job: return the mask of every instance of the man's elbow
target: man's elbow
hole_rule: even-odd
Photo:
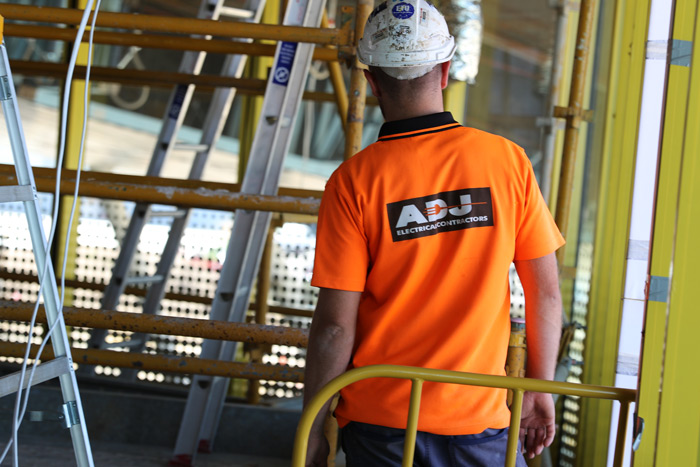
[[[354,329],[351,330],[339,323],[330,322],[315,326],[310,336],[310,341],[314,342],[320,347],[324,348],[341,346],[346,345],[352,345],[354,338]]]

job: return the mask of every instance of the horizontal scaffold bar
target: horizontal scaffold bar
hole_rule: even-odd
[[[138,370],[167,372],[185,374],[198,374],[210,376],[220,376],[230,378],[298,382],[303,382],[303,368],[299,368],[287,366],[250,363],[227,362],[189,357],[142,354],[104,350],[71,348],[70,351],[74,362],[78,364],[97,365],[125,368],[132,368]],[[14,343],[0,342],[0,354],[8,357],[23,358],[27,345]],[[46,361],[54,358],[53,351],[49,346],[43,350],[41,361]],[[30,358],[34,358],[38,349],[39,345],[31,345]]]
[[[275,44],[265,44],[249,43],[227,40],[207,39],[147,34],[136,34],[115,32],[95,31],[93,41],[94,43],[110,45],[137,46],[144,48],[150,48],[189,51],[203,51],[211,53],[230,54],[240,54],[262,56],[274,56],[276,48]],[[5,36],[67,41],[71,42],[75,40],[75,30],[49,26],[10,24],[5,24]],[[328,48],[316,48],[313,55],[314,60],[328,61],[339,61],[339,50]],[[89,38],[86,34],[82,39],[85,43]]]
[[[143,176],[131,176],[108,173],[82,171],[79,194],[83,196],[186,207],[229,211],[243,209],[287,213],[316,215],[319,209],[321,192],[317,191],[283,188],[279,188],[279,196],[239,193],[239,184],[228,184],[195,180],[184,180]],[[33,168],[37,190],[41,192],[53,192],[55,189],[56,169]],[[76,171],[63,169],[61,173],[60,194],[73,195],[76,179]],[[13,165],[0,165],[0,186],[17,184]]]
[[[322,45],[331,45],[344,46],[352,44],[352,35],[349,29],[319,28],[311,28],[299,26],[288,26],[212,20],[165,16],[146,15],[129,13],[99,12],[95,26],[140,31],[146,31],[184,35],[218,36],[216,37],[262,39],[312,43]],[[15,20],[79,25],[84,10],[9,4],[0,4],[0,14],[7,20]]]
[[[91,80],[138,86],[154,86],[168,88],[177,84],[193,84],[198,86],[198,90],[211,91],[218,87],[235,87],[238,93],[250,95],[263,95],[266,87],[266,81],[261,79],[239,78],[205,74],[195,75],[162,71],[126,69],[119,69],[107,67],[92,67],[91,68]],[[51,77],[62,79],[66,76],[68,64],[13,60],[12,65],[13,72],[26,75]],[[316,101],[335,102],[337,98],[335,94],[319,92],[305,91],[302,99]],[[86,66],[76,66],[74,72],[74,79],[85,79]],[[377,99],[373,96],[367,96],[366,105],[378,105]]]
[[[63,314],[66,325],[73,326],[155,334],[159,334],[244,342],[258,344],[268,344],[306,347],[308,339],[307,331],[297,328],[209,320],[113,311],[64,307]],[[23,303],[0,301],[1,316],[6,320],[30,322],[35,305]],[[37,316],[38,322],[47,323],[43,310]]]
[[[171,292],[166,292],[164,298],[170,300],[211,305],[213,299],[209,297]],[[314,311],[301,309],[278,306],[267,306],[270,313],[301,317],[312,317]],[[36,275],[11,272],[4,269],[0,269],[0,279],[12,281],[38,283],[38,279]],[[65,287],[98,291],[102,292],[106,288],[106,284],[67,279],[64,281]],[[148,289],[140,287],[128,286],[125,289],[124,294],[145,297]],[[250,309],[256,309],[256,303],[251,301]],[[57,278],[57,283],[61,282],[61,278]]]

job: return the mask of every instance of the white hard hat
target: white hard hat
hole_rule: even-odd
[[[359,60],[366,65],[380,67],[391,75],[397,74],[402,75],[404,80],[422,75],[438,64],[451,60],[456,48],[454,38],[450,34],[445,19],[435,7],[426,0],[388,0],[376,7],[369,17],[365,27],[363,37],[359,40],[357,52]],[[411,70],[390,70],[394,68],[413,68]]]

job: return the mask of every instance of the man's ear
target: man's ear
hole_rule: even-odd
[[[451,62],[452,61],[448,61],[441,64],[441,69],[442,73],[441,80],[441,89],[445,89],[447,86],[449,78],[449,70]]]
[[[373,95],[378,98],[381,97],[381,91],[379,87],[378,82],[376,78],[372,73],[371,71],[364,69],[366,70],[363,70],[365,77],[369,84],[371,88]]]

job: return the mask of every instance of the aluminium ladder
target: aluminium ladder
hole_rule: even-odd
[[[1,36],[2,28],[2,17],[0,18],[0,97],[10,139],[18,182],[16,186],[0,186],[0,202],[23,202],[40,281],[44,279],[42,271],[46,270],[45,282],[43,286],[44,305],[49,329],[58,321],[51,337],[55,359],[37,365],[32,385],[58,377],[64,403],[62,407],[64,427],[69,427],[78,467],[85,467],[94,465],[83,411],[71,355],[68,337],[62,314],[59,311],[60,302],[53,268],[47,249],[47,242],[43,228],[35,184],[19,114],[6,48]],[[28,381],[19,372],[0,378],[0,398],[18,391],[20,382],[23,382],[22,390],[28,386]],[[32,336],[28,336],[29,343]]]
[[[157,314],[164,296],[168,279],[192,210],[187,208],[170,211],[152,212],[148,203],[137,203],[121,246],[110,281],[104,292],[101,307],[106,310],[116,310],[121,296],[128,285],[149,284],[143,307],[143,314]],[[204,122],[199,145],[176,143],[177,133],[182,125],[194,91],[195,85],[180,84],[175,87],[171,95],[160,133],[147,172],[147,176],[158,176],[169,153],[173,150],[193,150],[195,154],[188,178],[192,180],[200,179],[209,156],[222,132],[235,95],[235,88],[216,88]],[[140,235],[149,218],[156,215],[173,217],[169,235],[154,276],[149,277],[127,276],[139,243]],[[266,0],[250,0],[247,10],[224,6],[224,0],[202,0],[197,18],[216,20],[223,15],[255,23],[259,23]],[[89,343],[90,348],[129,347],[131,352],[142,352],[148,338],[146,334],[134,333],[128,343],[105,344],[107,330],[93,329]],[[185,52],[179,68],[179,73],[199,74],[207,52]],[[222,76],[241,78],[248,56],[231,54],[227,56],[222,67]],[[137,373],[130,369],[131,378]]]
[[[269,77],[258,125],[251,149],[250,158],[241,187],[242,193],[276,195],[283,163],[291,141],[291,134],[301,100],[315,44],[279,42],[275,54],[274,65]],[[233,226],[210,314],[210,320],[244,321],[271,218],[271,212],[240,210],[235,211]],[[212,447],[225,401],[228,378],[196,375],[192,381],[172,460],[170,465],[191,465],[198,449],[208,450]],[[319,27],[324,7],[324,0],[289,0],[283,25]],[[231,361],[235,358],[238,342],[204,340],[200,358]]]

